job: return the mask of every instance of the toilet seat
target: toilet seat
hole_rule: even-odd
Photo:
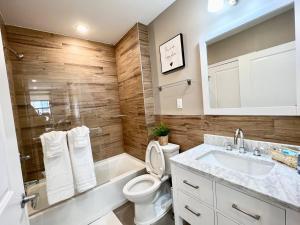
[[[151,196],[157,191],[161,184],[161,179],[164,174],[165,170],[165,162],[163,152],[159,144],[155,141],[151,141],[147,147],[145,160],[146,162],[146,169],[149,174],[142,175],[134,178],[125,185],[123,189],[123,192],[126,197],[132,201],[138,201]]]
[[[159,177],[157,178],[161,179],[165,173],[165,160],[163,151],[160,145],[155,141],[151,141],[148,145],[147,147],[145,160],[146,164],[146,168],[147,172],[154,176]]]
[[[152,194],[154,192],[160,187],[161,183],[161,181],[157,178],[149,174],[145,174],[137,177],[131,180],[125,185],[123,189],[123,193],[128,197],[131,198],[139,198],[147,196],[148,194]]]

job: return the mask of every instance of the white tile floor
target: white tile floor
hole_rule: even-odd
[[[122,225],[122,224],[113,212],[111,212],[97,220],[90,224],[91,225]]]

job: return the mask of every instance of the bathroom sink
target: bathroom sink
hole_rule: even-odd
[[[201,156],[196,159],[200,163],[205,163],[210,164],[224,168],[229,169],[247,174],[253,176],[261,176],[266,175],[271,171],[275,164],[272,162],[261,160],[257,160],[252,158],[248,158],[245,156],[240,156],[235,154],[223,152],[221,151],[211,151]]]

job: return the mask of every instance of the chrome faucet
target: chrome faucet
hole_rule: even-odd
[[[244,153],[246,152],[244,142],[244,134],[241,128],[238,128],[235,133],[234,138],[234,145],[237,145],[237,149],[238,149],[240,153]],[[238,138],[240,137],[240,142],[238,142]]]

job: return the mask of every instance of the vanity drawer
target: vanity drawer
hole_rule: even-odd
[[[223,213],[234,219],[240,223],[246,225],[250,224],[271,225],[285,225],[285,210],[272,205],[265,202],[249,196],[220,184],[216,184],[216,188],[217,208]]]
[[[210,180],[194,173],[188,171],[184,169],[177,167],[175,177],[176,175],[176,188],[178,188],[187,192],[201,200],[211,205],[213,205],[213,182]]]
[[[217,213],[217,225],[240,225],[238,224],[222,215],[223,214]]]
[[[179,216],[191,225],[214,225],[214,214],[213,210],[206,206],[202,204],[197,200],[180,191],[177,192],[178,202],[178,212]]]

